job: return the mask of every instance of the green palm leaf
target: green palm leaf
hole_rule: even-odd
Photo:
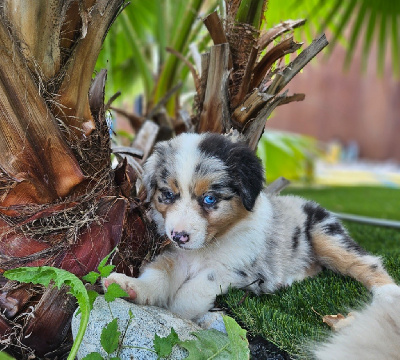
[[[394,73],[396,77],[400,77],[400,56],[399,37],[399,33],[400,29],[398,25],[398,14],[394,13],[392,15],[391,27],[392,51],[391,50],[392,58],[392,64]]]
[[[363,50],[362,67],[364,71],[366,70],[366,66],[369,52],[371,47],[374,32],[376,29],[376,12],[372,11],[369,12],[369,17],[368,24],[366,30],[366,34],[364,40]]]
[[[203,26],[199,16],[199,11],[203,7],[207,14],[215,9],[218,1],[192,0],[167,0],[163,1],[155,0],[137,0],[130,3],[116,20],[109,32],[98,60],[96,69],[108,68],[107,97],[112,96],[116,91],[120,90],[131,98],[138,93],[143,93],[148,104],[154,105],[163,98],[168,91],[181,80],[185,81],[189,72],[177,57],[166,52],[166,47],[168,46],[187,56],[189,43],[202,41],[201,32]]]
[[[365,18],[367,10],[367,6],[363,3],[364,4],[360,4],[356,18],[355,22],[354,22],[350,37],[350,40],[346,56],[345,63],[345,68],[349,68],[352,59],[354,54],[354,49],[355,51],[357,41],[360,35],[360,31],[365,20]]]
[[[308,18],[307,22],[301,31],[309,38],[314,37],[320,32],[328,30],[332,33],[332,38],[328,53],[330,54],[336,43],[340,41],[345,45],[347,52],[344,65],[347,69],[351,63],[357,43],[362,45],[362,69],[365,70],[369,59],[372,54],[371,50],[373,42],[377,41],[377,69],[379,74],[383,73],[387,50],[391,51],[391,64],[393,73],[396,77],[400,77],[400,49],[399,40],[400,1],[375,0],[287,0],[284,7],[279,0],[270,0],[265,17],[270,28],[284,18]],[[351,29],[348,36],[346,29]],[[318,31],[314,32],[316,27]]]

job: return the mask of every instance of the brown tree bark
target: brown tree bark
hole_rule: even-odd
[[[33,1],[1,1],[0,28],[0,272],[14,267],[50,265],[65,269],[79,276],[95,270],[101,260],[119,243],[121,252],[115,257],[120,270],[135,275],[141,260],[147,255],[154,239],[147,227],[141,204],[122,195],[134,190],[134,173],[125,162],[114,172],[111,168],[110,158],[111,152],[109,130],[105,120],[104,95],[106,72],[102,71],[92,80],[95,63],[107,30],[125,5],[125,0],[56,1],[40,0]],[[64,290],[47,289],[9,282],[0,275],[0,343],[21,358],[35,356],[60,356],[53,352],[67,339],[69,323],[75,304]]]
[[[280,92],[298,72],[318,53],[328,44],[324,34],[317,39],[287,66],[279,62],[285,55],[296,51],[304,44],[295,42],[292,36],[283,37],[279,43],[262,55],[267,46],[275,39],[303,24],[305,20],[288,21],[281,24],[260,35],[258,30],[247,24],[241,24],[233,21],[238,6],[237,2],[231,2],[229,17],[224,26],[216,13],[210,14],[204,21],[214,42],[209,53],[203,55],[202,62],[201,87],[196,98],[196,106],[197,112],[192,119],[198,132],[210,131],[223,133],[234,129],[238,131],[251,148],[255,150],[269,116],[276,107],[294,101],[300,101],[304,99],[304,94],[296,94],[289,96],[287,92]]]

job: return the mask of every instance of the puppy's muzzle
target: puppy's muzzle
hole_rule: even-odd
[[[173,241],[174,241],[179,245],[187,243],[189,240],[189,235],[186,231],[174,232],[176,231],[171,231],[171,236]]]

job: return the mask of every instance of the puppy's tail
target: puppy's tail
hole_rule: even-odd
[[[342,359],[363,360],[382,359],[389,360],[400,359],[400,287],[395,285],[387,285],[381,287],[374,292],[374,301],[364,309],[355,313],[354,320],[347,326],[341,329],[334,335],[327,342],[317,346],[313,351],[315,359],[322,360],[335,360]]]

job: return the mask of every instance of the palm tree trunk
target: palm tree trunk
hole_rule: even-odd
[[[125,4],[124,0],[73,1],[45,0],[28,1],[2,1],[0,25],[0,272],[14,267],[49,265],[63,268],[81,276],[96,268],[101,260],[120,242],[128,249],[126,257],[120,257],[120,269],[134,274],[139,266],[125,266],[133,255],[144,257],[147,253],[143,242],[152,240],[148,233],[140,206],[129,207],[126,199],[121,197],[110,163],[110,144],[109,129],[105,121],[104,100],[105,71],[100,72],[92,82],[92,75],[97,57],[108,29]],[[38,356],[43,356],[59,347],[66,338],[69,321],[74,308],[65,290],[45,289],[8,282],[0,276],[0,307],[4,310],[0,314],[0,341],[7,344],[20,357],[26,357],[33,353]],[[125,168],[119,168],[120,183],[128,181]],[[145,254],[136,251],[135,247],[141,246]],[[126,222],[135,225],[124,226]]]

